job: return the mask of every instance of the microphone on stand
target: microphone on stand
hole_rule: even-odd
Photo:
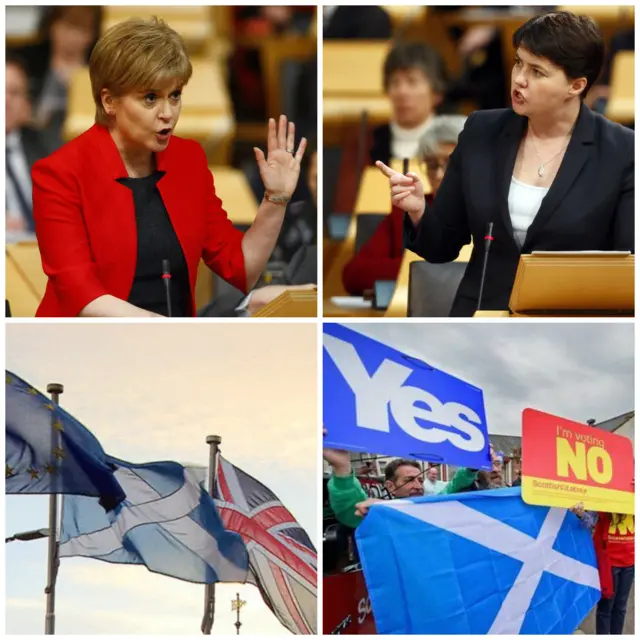
[[[476,311],[479,311],[481,307],[487,266],[490,248],[494,238],[492,234],[493,230],[493,222],[489,222],[484,240],[485,240],[485,246],[483,264],[480,287],[480,289]]]
[[[404,157],[403,160],[402,172],[406,177],[406,175],[409,171],[409,158]],[[403,231],[402,236],[402,243],[403,255],[406,248],[405,243],[405,235]],[[405,210],[405,215],[406,217],[407,213]]]
[[[163,258],[162,263],[162,270],[163,268],[162,278],[164,283],[167,306],[167,317],[172,317],[171,292],[171,286],[170,288],[171,280],[170,265],[169,260]]]

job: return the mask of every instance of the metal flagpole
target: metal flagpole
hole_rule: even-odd
[[[236,594],[236,599],[232,601],[232,612],[234,609],[237,613],[237,617],[236,621],[234,625],[237,631],[237,635],[240,635],[240,628],[242,624],[240,620],[240,609],[247,603],[240,599],[239,593]]]
[[[57,534],[58,518],[58,506],[57,493],[51,493],[49,507],[48,569],[47,584],[45,590],[46,600],[45,635],[55,635],[55,588],[59,561],[58,554],[59,543]],[[51,464],[48,470],[52,477],[53,490],[56,490],[56,475],[58,471],[55,464],[58,455],[62,455],[60,448],[60,433],[56,426],[57,417],[54,410],[52,415],[51,432]],[[64,391],[63,384],[52,383],[47,385],[47,391],[51,396],[52,404],[58,407],[60,394]]]
[[[219,448],[222,441],[220,436],[215,435],[206,437],[206,441],[210,448],[209,467],[209,492],[212,497],[215,497],[216,483],[216,476]],[[201,630],[204,635],[211,635],[215,612],[215,583],[206,585],[205,592],[205,608],[203,620],[201,626]]]

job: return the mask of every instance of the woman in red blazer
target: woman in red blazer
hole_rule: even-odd
[[[115,25],[98,42],[90,58],[90,72],[97,124],[52,155],[34,165],[32,173],[35,226],[44,269],[49,279],[37,316],[157,317],[162,315],[189,316],[195,315],[194,288],[200,258],[216,273],[242,291],[248,291],[255,285],[276,243],[288,202],[297,184],[306,142],[303,138],[294,156],[294,125],[281,115],[277,128],[274,120],[269,120],[267,158],[261,150],[254,149],[266,192],[252,227],[244,234],[232,226],[217,195],[203,149],[196,142],[172,136],[181,111],[181,91],[193,72],[182,38],[160,20],[132,20]],[[170,303],[162,279],[170,277]]]
[[[372,290],[376,280],[396,280],[399,272],[404,251],[403,238],[404,211],[393,206],[391,213],[380,223],[372,237],[361,248],[347,264],[343,271],[343,285],[350,295],[359,296],[368,290]],[[443,178],[449,157],[456,145],[458,137],[463,128],[466,117],[457,115],[435,116],[420,140],[418,154],[425,167],[428,180],[431,187],[431,193],[426,196],[427,204],[431,205]]]

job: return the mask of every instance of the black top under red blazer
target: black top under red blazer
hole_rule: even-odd
[[[510,109],[477,111],[468,118],[433,204],[428,208],[416,228],[405,215],[405,241],[408,248],[434,264],[455,260],[463,246],[473,238],[474,246],[469,264],[457,292],[451,312],[451,316],[472,316],[476,308],[480,284],[487,223],[493,222],[493,243],[489,254],[482,309],[507,309],[520,254],[536,251],[634,250],[634,132],[608,120],[582,105],[575,128],[556,177],[528,231],[523,246],[519,247],[514,238],[507,201],[516,155],[529,120]]]
[[[43,267],[48,279],[45,294],[36,315],[50,317],[75,316],[91,301],[107,293],[127,301],[134,278],[137,256],[137,230],[132,190],[116,180],[128,176],[123,161],[108,130],[98,124],[35,165],[32,169],[34,217]],[[156,154],[156,168],[165,173],[157,185],[185,257],[188,268],[193,312],[195,316],[194,290],[199,262],[201,257],[211,269],[238,289],[245,291],[247,286],[242,244],[243,233],[233,226],[216,194],[213,179],[202,147],[194,141],[173,136],[164,152]]]

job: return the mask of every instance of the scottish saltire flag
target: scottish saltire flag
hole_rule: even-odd
[[[73,494],[99,497],[104,509],[113,509],[124,497],[124,492],[117,479],[98,440],[72,416],[15,374],[6,371],[6,494]]]
[[[196,583],[245,582],[248,570],[248,554],[244,543],[238,534],[226,531],[212,498],[205,489],[206,468],[186,467],[174,462],[157,462],[145,464],[133,464],[114,458],[109,458],[116,468],[115,476],[126,491],[126,499],[110,513],[105,513],[94,499],[74,496],[65,498],[63,505],[60,556],[81,556],[116,563],[145,565],[150,571]]]
[[[219,456],[216,489],[216,502],[226,528],[242,535],[249,553],[249,576],[247,580],[258,587],[265,602],[284,626],[294,634],[315,634],[317,623],[317,556],[316,551],[307,534],[273,492],[255,479]]]
[[[378,632],[392,634],[567,634],[573,632],[600,598],[600,586],[593,543],[589,532],[574,515],[565,509],[531,506],[522,502],[520,488],[505,489],[409,499],[398,499],[374,505],[355,533]]]

